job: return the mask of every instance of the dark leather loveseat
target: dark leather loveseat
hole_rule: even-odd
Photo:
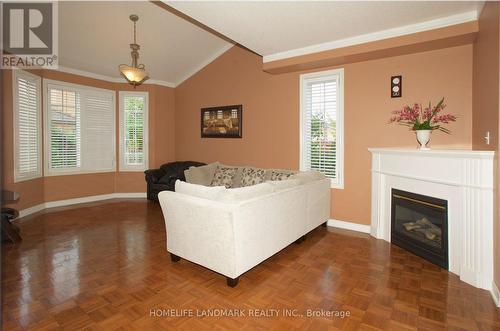
[[[147,200],[158,201],[158,193],[165,190],[174,191],[175,189],[175,181],[179,179],[180,180],[185,181],[184,171],[192,166],[198,166],[205,165],[205,163],[190,161],[178,161],[164,164],[158,169],[150,169],[145,171],[145,179],[147,183]]]

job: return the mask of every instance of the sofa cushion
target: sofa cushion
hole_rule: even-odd
[[[215,172],[220,164],[219,162],[215,162],[203,166],[195,167],[191,167],[184,171],[185,176],[188,183],[196,184],[201,185],[210,186],[214,176]]]
[[[219,201],[231,203],[244,201],[262,196],[273,192],[273,186],[268,183],[262,183],[256,185],[238,188],[227,189],[219,195]]]
[[[211,182],[210,186],[224,186],[227,188],[231,188],[233,184],[233,179],[235,176],[238,169],[239,168],[233,167],[227,167],[218,165],[217,170],[216,170],[213,178]]]
[[[220,199],[221,194],[227,189],[223,186],[213,186],[213,187],[195,184],[188,183],[178,180],[175,183],[175,192],[197,197],[212,200],[216,200]]]
[[[289,177],[290,179],[294,179],[299,180],[301,184],[305,184],[314,181],[320,180],[326,178],[324,174],[320,172],[309,170],[311,171],[306,171],[300,172]]]
[[[289,170],[276,169],[272,169],[268,171],[270,176],[269,180],[274,181],[279,181],[288,179],[293,175],[297,173],[297,172]]]
[[[265,180],[265,169],[262,169],[246,167],[242,170],[241,185],[241,187],[251,186],[256,184],[263,183]]]
[[[273,191],[278,191],[298,186],[301,184],[300,180],[296,179],[288,179],[286,180],[266,181],[266,183],[268,183],[273,186]]]

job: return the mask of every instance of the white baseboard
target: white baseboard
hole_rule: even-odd
[[[46,209],[58,207],[67,206],[84,203],[114,199],[127,198],[146,198],[147,194],[144,192],[135,192],[131,193],[115,193],[100,195],[89,196],[78,198],[69,199],[53,201],[46,202],[35,206],[24,209],[19,211],[19,218],[21,218]]]
[[[18,218],[21,218],[35,213],[41,211],[45,209],[45,203],[41,203],[43,204],[36,205],[19,211],[19,215]]]
[[[492,285],[491,294],[495,303],[497,307],[500,307],[500,292],[495,282],[492,282]]]
[[[331,220],[328,220],[327,225],[330,226],[343,229],[359,232],[370,234],[371,230],[371,226],[369,225],[360,224],[356,223],[343,221],[333,219],[329,219]]]

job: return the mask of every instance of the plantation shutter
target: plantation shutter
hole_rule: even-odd
[[[108,171],[114,169],[115,159],[115,118],[114,95],[107,93],[87,92],[84,98],[84,104],[83,123],[84,129],[82,137],[83,138],[84,156],[83,160],[85,169],[89,171]]]
[[[48,153],[48,170],[50,174],[100,172],[111,171],[115,170],[115,115],[114,92],[90,88],[80,88],[76,86],[62,84],[48,85],[47,91],[48,97],[47,113],[48,133],[47,145]]]
[[[340,175],[339,172],[340,165],[339,158],[341,154],[339,151],[339,132],[341,128],[339,125],[340,115],[339,108],[340,75],[334,74],[325,76],[307,78],[303,80],[302,87],[302,97],[304,98],[302,106],[302,166],[303,170],[313,170],[321,172],[328,178],[332,179],[332,183],[338,183]]]
[[[40,153],[41,135],[41,130],[40,126],[41,120],[40,111],[41,93],[40,78],[36,76],[23,72],[15,71],[14,76],[14,106],[15,112],[14,116],[15,120],[14,126],[15,134],[15,181],[30,179],[41,176],[41,157]]]
[[[133,171],[138,170],[144,170],[147,166],[147,122],[148,102],[146,93],[138,92],[121,92],[120,95],[121,114],[120,112],[121,134],[121,162],[120,169]]]
[[[49,168],[53,170],[75,170],[81,167],[81,123],[80,119],[81,105],[81,96],[78,92],[61,88],[53,87],[48,91],[49,103],[48,108],[50,141]]]

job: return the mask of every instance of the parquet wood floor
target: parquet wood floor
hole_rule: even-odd
[[[54,210],[25,218],[20,224],[24,241],[18,246],[3,245],[2,310],[3,330],[203,330],[207,329],[222,330],[286,330],[290,329],[317,330],[500,330],[500,309],[495,307],[489,293],[472,287],[460,281],[458,277],[396,247],[366,235],[330,228],[320,227],[309,234],[307,240],[299,245],[293,244],[242,276],[238,287],[228,288],[224,277],[184,260],[173,264],[166,250],[164,224],[159,205],[141,200],[115,200]],[[245,317],[218,317],[196,316],[207,309],[222,311],[241,309]],[[308,308],[317,312],[349,312],[349,317],[322,316],[306,317]],[[295,317],[283,317],[284,308]],[[267,317],[248,316],[251,311],[253,315],[267,313]],[[279,313],[272,317],[271,309],[276,309]]]

